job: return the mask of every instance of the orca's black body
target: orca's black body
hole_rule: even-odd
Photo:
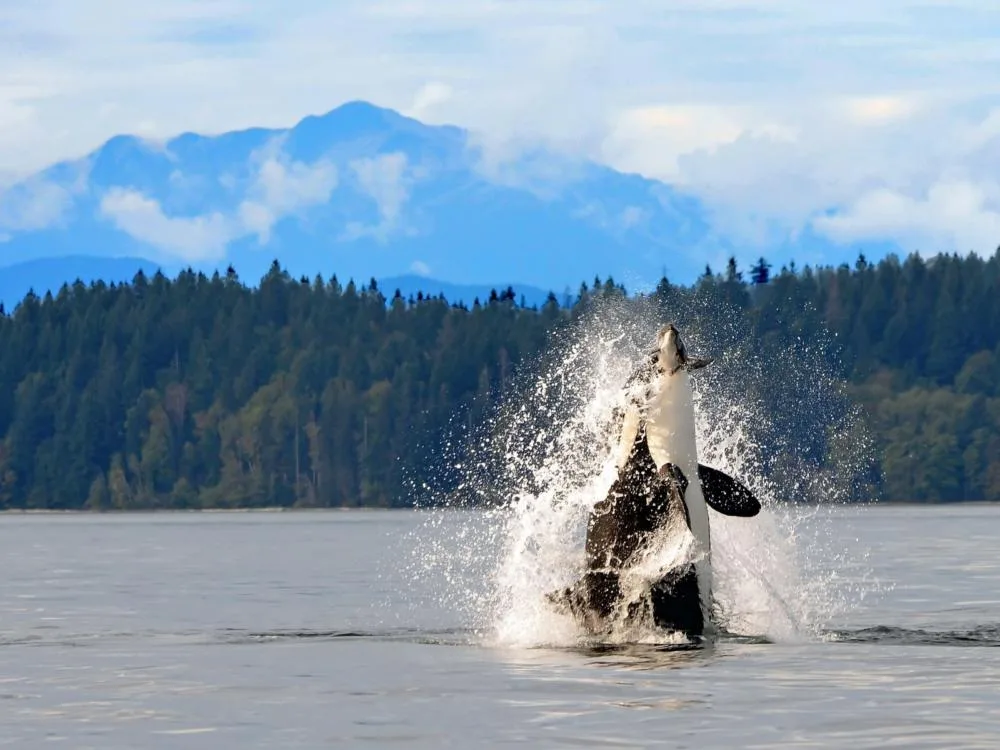
[[[652,585],[646,595],[637,600],[625,602],[621,582],[621,573],[635,563],[659,530],[671,524],[688,526],[684,495],[689,481],[678,468],[669,464],[664,472],[657,472],[643,433],[637,437],[627,463],[603,500],[596,504],[589,517],[586,544],[587,572],[575,586],[562,592],[561,597],[571,610],[593,632],[604,630],[618,617],[633,620],[646,616],[658,627],[695,636],[703,634],[704,623],[695,568],[690,563],[673,570]]]
[[[616,621],[633,621],[646,617],[657,627],[694,637],[703,636],[706,626],[694,563],[683,564],[652,583],[638,599],[626,601],[622,585],[622,574],[635,564],[659,532],[671,525],[679,534],[690,527],[685,495],[690,481],[700,482],[706,503],[718,512],[728,515],[750,517],[759,513],[760,503],[746,487],[719,470],[698,463],[698,477],[686,477],[679,467],[669,463],[658,470],[650,452],[644,422],[639,426],[628,455],[606,497],[595,505],[589,516],[586,540],[586,573],[575,585],[549,595],[551,601],[570,612],[592,633],[606,632]],[[648,364],[635,373],[628,381],[648,384],[653,377]]]

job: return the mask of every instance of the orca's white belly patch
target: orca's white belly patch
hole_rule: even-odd
[[[646,435],[650,453],[658,469],[668,463],[678,466],[688,479],[689,484],[684,498],[691,532],[695,538],[699,557],[695,565],[703,607],[707,614],[712,595],[711,544],[708,511],[701,489],[698,468],[696,432],[692,393],[687,373],[682,371],[659,380],[651,395],[646,416]]]
[[[650,452],[657,467],[670,463],[677,465],[690,479],[697,470],[696,437],[692,396],[686,373],[681,372],[671,377],[662,379],[653,393],[648,406],[646,430]]]

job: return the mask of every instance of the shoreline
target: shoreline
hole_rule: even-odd
[[[194,509],[174,508],[150,509],[111,509],[98,511],[83,509],[0,509],[0,517],[9,515],[56,516],[74,515],[87,516],[151,515],[196,514],[282,514],[313,513],[396,512],[425,512],[433,510],[483,510],[483,508],[442,507],[434,508],[360,506],[339,506],[308,508],[297,508],[278,506],[249,508],[216,508]]]
[[[111,509],[98,511],[82,509],[0,509],[0,516],[120,516],[137,515],[184,515],[273,514],[338,513],[381,512],[385,513],[446,511],[459,512],[493,510],[498,508],[442,506],[417,508],[412,507],[346,506],[334,507],[300,508],[277,506],[255,508],[155,509]],[[832,504],[816,503],[790,504],[791,507],[812,508],[830,507],[849,508],[905,507],[911,508],[950,507],[960,508],[977,507],[1000,507],[1000,501],[919,502],[913,501],[884,501],[873,502],[843,503]]]

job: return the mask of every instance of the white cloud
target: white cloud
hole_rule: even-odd
[[[72,206],[73,194],[70,189],[37,176],[0,191],[0,228],[14,232],[37,230],[47,228],[58,223]]]
[[[233,221],[219,212],[193,217],[169,217],[165,215],[158,201],[147,197],[132,189],[112,188],[102,198],[100,208],[101,215],[112,221],[118,229],[172,256],[188,261],[224,258],[227,243],[238,233]]]
[[[427,277],[431,276],[431,268],[424,261],[416,260],[411,263],[410,268],[411,272],[417,275]]]
[[[355,173],[361,187],[376,203],[384,221],[393,222],[398,218],[400,210],[409,196],[409,180],[406,175],[408,160],[404,153],[398,152],[352,161],[351,166]]]
[[[257,235],[260,244],[268,243],[273,225],[283,218],[327,202],[336,186],[338,173],[335,165],[325,158],[311,164],[292,161],[282,152],[280,140],[275,140],[250,158],[254,176],[247,189],[246,196],[232,213],[216,211],[194,216],[167,216],[158,201],[135,190],[118,187],[110,189],[101,199],[100,214],[114,223],[117,228],[171,256],[190,262],[224,258],[228,243],[249,235]],[[183,175],[177,174],[175,179],[184,182]]]
[[[676,181],[682,177],[677,159],[684,154],[699,150],[711,151],[723,144],[732,143],[744,133],[745,126],[736,112],[728,113],[724,107],[701,105],[662,105],[632,108],[620,113],[601,147],[603,159],[626,171],[654,175],[668,181]]]
[[[997,12],[989,0],[894,0],[821,3],[792,0],[673,0],[614,3],[594,0],[503,3],[487,0],[344,0],[334,5],[298,0],[278,4],[233,0],[174,0],[169,3],[136,3],[125,0],[39,0],[0,5],[0,171],[25,173],[57,159],[81,155],[115,133],[136,132],[159,138],[186,130],[217,132],[255,125],[281,127],[350,99],[366,99],[435,121],[474,128],[488,168],[505,180],[549,188],[581,156],[674,182],[710,203],[720,230],[768,242],[777,234],[800,231],[833,206],[855,207],[881,189],[925,201],[935,185],[964,180],[983,189],[1000,167]],[[265,239],[279,212],[260,190],[235,217]],[[539,169],[522,155],[541,143],[560,156],[542,178],[523,179],[521,170]],[[285,163],[283,179],[302,181]],[[405,189],[396,200],[397,214],[406,201]],[[392,207],[391,192],[377,199]]]
[[[0,139],[0,167],[38,165],[54,157],[80,153],[116,132],[136,132],[142,123],[166,136],[189,128],[208,133],[252,125],[283,125],[348,99],[363,98],[476,127],[493,137],[544,138],[578,145],[599,143],[615,113],[633,108],[673,106],[765,105],[796,100],[807,108],[829,99],[893,96],[915,87],[940,91],[992,91],[992,73],[981,64],[991,60],[992,30],[982,21],[987,1],[958,3],[937,14],[921,0],[887,0],[876,5],[849,0],[833,8],[787,0],[728,2],[576,2],[497,3],[490,0],[439,0],[433,4],[408,0],[345,0],[332,6],[297,0],[275,6],[241,0],[175,0],[162,8],[116,0],[93,0],[84,7],[72,0],[39,0],[29,5],[0,9],[0,68],[12,83],[0,86],[0,112],[10,109],[39,126],[41,132],[25,152],[4,134]],[[962,39],[962,55],[954,54],[956,35]],[[52,143],[52,134],[65,128],[65,138]]]
[[[364,236],[371,236],[384,243],[393,232],[409,230],[402,222],[401,212],[410,195],[410,190],[416,175],[413,169],[409,167],[407,156],[399,151],[351,161],[350,166],[361,190],[375,202],[380,216],[379,223],[370,225],[355,221],[349,223],[342,237],[346,241]]]
[[[474,170],[484,178],[494,184],[527,191],[543,200],[553,200],[562,196],[567,188],[585,176],[588,165],[580,156],[562,151],[553,144],[534,144],[529,148],[514,140],[503,142],[487,139],[474,134],[469,140],[469,155]]]
[[[64,165],[59,181],[43,174],[35,175],[6,186],[0,183],[0,229],[5,229],[12,233],[45,229],[60,225],[72,208],[75,198],[87,192],[90,164],[87,159]]]
[[[242,202],[239,208],[239,215],[245,228],[256,235],[261,243],[265,244],[269,241],[271,229],[277,221],[284,217],[327,202],[338,183],[338,171],[336,165],[324,158],[312,164],[288,160],[280,150],[280,141],[270,145],[252,158],[260,161],[254,182],[248,192],[248,199]]]
[[[619,211],[609,211],[607,207],[597,201],[589,201],[573,213],[576,218],[582,219],[613,233],[622,233],[640,226],[648,217],[647,212],[639,206],[626,206]]]
[[[913,97],[888,95],[882,96],[849,97],[844,101],[843,105],[849,117],[860,124],[869,124],[876,125],[901,120],[913,115],[918,109],[918,103]]]
[[[919,248],[930,254],[941,251],[949,252],[992,251],[1000,242],[1000,187],[997,183],[975,184],[964,181],[944,181],[935,184],[922,196],[913,197],[885,188],[872,191],[861,196],[842,213],[815,219],[813,223],[817,230],[839,241],[848,241],[898,237],[904,237],[916,247],[924,242],[933,242],[933,247],[923,246]]]
[[[403,112],[409,116],[422,120],[432,116],[435,109],[453,97],[452,87],[446,83],[436,82],[430,82],[420,87],[415,95],[412,104]]]

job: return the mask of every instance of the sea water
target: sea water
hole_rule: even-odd
[[[1000,726],[1000,569],[993,532],[1000,516],[997,506],[852,506],[871,457],[871,441],[814,344],[795,343],[779,358],[763,358],[746,337],[695,306],[675,312],[690,353],[718,359],[694,376],[699,450],[703,462],[725,470],[753,488],[764,507],[755,519],[726,518],[712,512],[712,560],[722,636],[702,645],[656,629],[593,639],[549,605],[545,595],[580,575],[587,514],[615,478],[607,416],[659,323],[657,314],[611,304],[558,331],[549,348],[498,401],[488,420],[435,445],[443,482],[422,478],[412,497],[425,511],[0,516],[0,744],[11,746],[240,748],[257,747],[492,747],[521,743],[533,747],[997,747]],[[818,464],[807,443],[822,434],[838,440],[835,465]],[[688,550],[665,543],[656,553],[660,566],[683,560]]]
[[[451,582],[411,575],[414,534],[437,536],[443,548],[480,524],[485,532],[497,519],[478,511],[448,511],[429,527],[427,513],[398,511],[60,516],[0,516],[4,571],[0,584],[0,747],[136,748],[505,747],[826,748],[995,748],[1000,734],[1000,563],[996,553],[997,506],[832,507],[821,525],[830,542],[814,548],[810,575],[833,579],[849,592],[879,582],[879,591],[828,613],[816,604],[813,628],[793,638],[727,636],[705,649],[653,644],[586,644],[568,640],[538,647],[504,643],[471,620],[464,602],[446,603],[441,589],[480,592],[489,603],[490,559],[505,559],[504,544],[450,570]],[[851,559],[823,554],[837,547],[871,551]],[[756,614],[763,624],[795,616],[776,611]],[[788,510],[809,517],[814,509]]]

